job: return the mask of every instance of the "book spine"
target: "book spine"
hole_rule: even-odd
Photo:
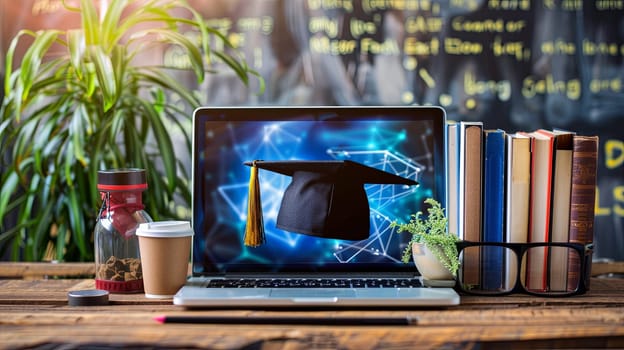
[[[481,237],[482,205],[482,137],[482,128],[477,126],[471,126],[466,129],[466,162],[464,210],[464,238],[469,241],[479,241]]]
[[[448,232],[457,234],[459,236],[460,232],[459,227],[459,194],[459,131],[458,124],[447,124],[447,163],[447,179],[448,183],[447,198],[447,206],[446,211],[448,219]]]
[[[531,182],[531,196],[530,219],[529,242],[549,242],[551,223],[550,225],[551,203],[552,198],[551,196],[554,155],[554,136],[544,136],[539,130],[530,134],[533,136],[532,143]],[[533,290],[543,291],[547,288],[548,282],[548,248],[533,248],[527,255],[527,269],[526,284],[528,289]]]
[[[492,132],[486,131],[485,138],[484,180],[484,206],[483,215],[484,219],[483,236],[483,240],[491,242],[502,242],[503,237],[504,191],[504,181],[505,177],[504,172],[504,152],[505,148],[504,137],[504,133],[501,131]]]
[[[529,137],[515,136],[508,136],[507,149],[506,192],[505,196],[506,204],[505,216],[506,232],[506,242],[523,243],[528,241],[529,218],[531,173],[531,146]]]
[[[583,136],[575,135],[573,139],[572,176],[570,208],[569,242],[573,242],[585,244],[593,242],[594,228],[594,214],[597,176],[598,136]],[[576,289],[581,278],[580,274],[581,258],[575,254],[570,254],[568,262],[568,289]]]
[[[483,154],[483,129],[482,124],[464,124],[461,134],[464,136],[461,152],[461,158],[464,175],[462,181],[463,186],[460,190],[461,202],[461,214],[460,230],[462,230],[464,240],[477,242],[481,240],[482,214],[482,174],[483,166],[482,162]],[[478,285],[480,282],[480,253],[471,250],[464,253],[463,260],[463,283],[469,285]]]
[[[513,135],[507,135],[506,184],[505,202],[506,200],[505,218],[506,232],[505,241],[511,243],[524,243],[528,242],[530,190],[531,141],[530,137],[518,134]],[[526,263],[519,266],[517,256],[510,254],[506,254],[506,264],[505,289],[512,289],[515,283],[517,274],[525,284],[526,268]]]
[[[503,242],[503,235],[504,231],[503,220],[504,215],[505,143],[505,133],[501,130],[486,130],[484,133],[484,170],[483,174],[484,178],[483,185],[484,189],[483,208],[483,241],[492,242]],[[501,288],[503,281],[503,251],[495,246],[484,250],[482,258],[483,260],[482,281],[484,288],[491,290]]]
[[[569,221],[572,167],[573,139],[573,134],[560,132],[555,135],[555,156],[552,186],[551,225],[550,242],[567,242],[569,238]],[[565,291],[567,286],[568,256],[568,249],[557,247],[550,248],[548,269],[549,275],[549,290],[554,291]]]

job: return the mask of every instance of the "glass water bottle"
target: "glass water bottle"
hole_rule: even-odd
[[[96,271],[95,284],[97,289],[102,289],[114,293],[138,293],[143,292],[143,281],[138,239],[135,233],[140,223],[152,222],[151,218],[144,210],[142,199],[142,193],[147,187],[145,169],[115,169],[115,170],[98,171],[98,183],[97,187],[102,197],[102,205],[95,228],[95,264]]]

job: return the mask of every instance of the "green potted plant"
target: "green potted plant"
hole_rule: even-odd
[[[143,62],[151,47],[175,47],[179,56],[187,57],[189,69],[201,84],[206,73],[214,73],[221,66],[229,67],[246,85],[257,73],[249,68],[225,36],[206,25],[200,14],[183,0],[147,0],[139,3],[128,0],[110,0],[104,10],[98,12],[92,0],[80,0],[79,7],[72,7],[64,2],[64,9],[80,13],[81,27],[67,31],[52,29],[37,31],[21,30],[12,41],[6,56],[6,76],[2,86],[5,96],[0,109],[0,148],[3,152],[0,197],[0,226],[10,214],[16,223],[0,227],[0,255],[8,249],[13,260],[39,261],[45,256],[58,260],[84,261],[93,259],[92,232],[101,200],[96,188],[98,169],[134,167],[147,169],[149,190],[145,201],[146,209],[154,219],[177,218],[188,213],[177,209],[174,202],[190,208],[189,176],[174,149],[174,143],[190,153],[190,111],[200,104],[200,99],[160,64]],[[29,44],[20,62],[16,62],[16,46]],[[51,47],[62,48],[62,55],[51,55]]]
[[[460,265],[456,243],[459,238],[453,233],[447,232],[448,220],[440,203],[431,197],[424,201],[429,205],[427,218],[423,218],[423,213],[420,211],[412,215],[409,223],[392,222],[391,227],[397,227],[397,233],[407,232],[411,234],[411,239],[402,256],[402,262],[407,263],[412,258],[424,280],[432,285],[454,285],[454,280]]]

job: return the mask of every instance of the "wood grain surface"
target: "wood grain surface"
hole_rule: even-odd
[[[0,348],[57,349],[98,348],[103,349],[129,348],[210,349],[501,349],[564,348],[624,348],[624,280],[615,278],[592,278],[590,292],[582,296],[566,298],[541,298],[519,295],[504,297],[482,297],[462,296],[461,306],[441,308],[387,309],[383,310],[363,309],[254,310],[232,309],[188,310],[172,305],[171,300],[146,299],[142,294],[111,294],[109,306],[73,307],[67,305],[67,293],[72,290],[95,288],[93,279],[69,279],[65,278],[25,279],[0,279]],[[326,326],[183,324],[160,324],[152,319],[160,315],[198,315],[255,317],[260,316],[328,317],[351,316],[407,316],[417,319],[417,324],[409,326]]]

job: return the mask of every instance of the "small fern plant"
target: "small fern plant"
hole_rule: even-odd
[[[460,239],[453,233],[447,232],[447,228],[448,220],[445,215],[444,210],[439,202],[432,198],[426,198],[425,203],[429,205],[427,218],[423,218],[423,213],[420,211],[415,214],[412,214],[409,223],[399,223],[395,221],[391,223],[391,227],[397,227],[397,233],[407,232],[412,234],[410,241],[403,253],[402,260],[404,263],[408,263],[412,254],[412,247],[413,243],[423,243],[427,248],[431,250],[438,260],[455,276],[459,268],[459,260],[456,242]]]

